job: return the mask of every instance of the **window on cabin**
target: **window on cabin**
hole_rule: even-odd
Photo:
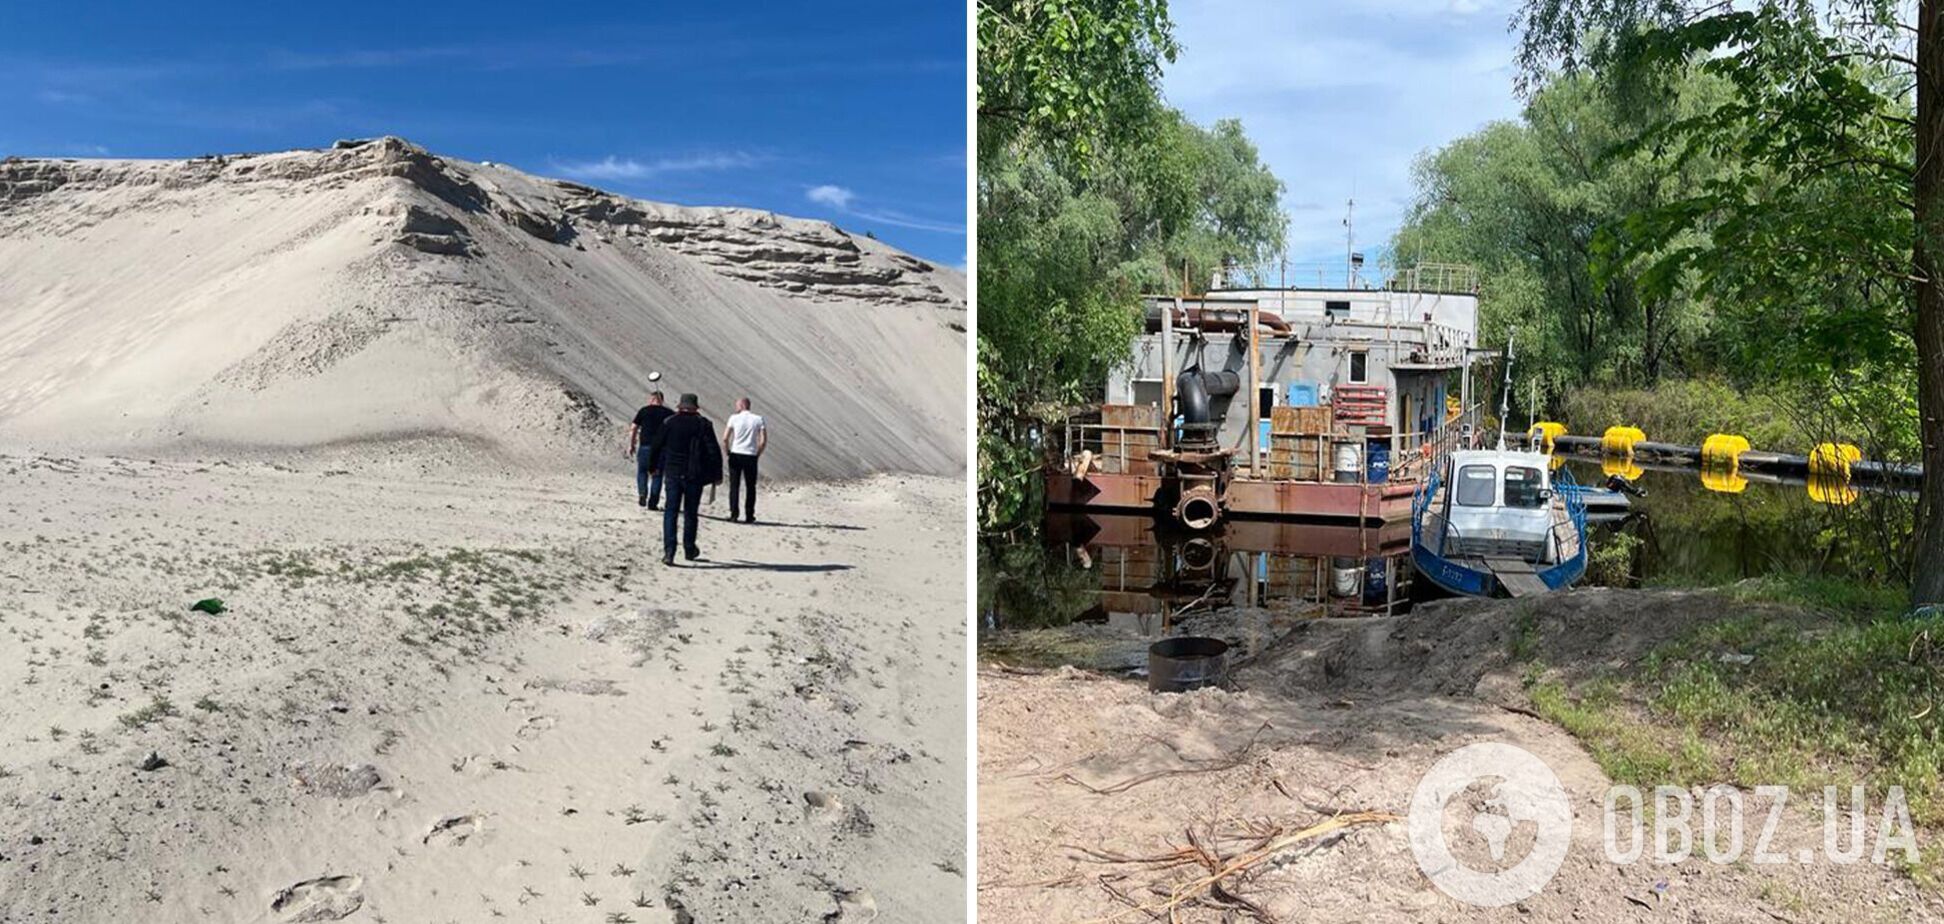
[[[1493,505],[1496,491],[1496,469],[1490,465],[1479,464],[1462,466],[1459,470],[1454,490],[1454,499],[1460,506],[1489,507]]]
[[[1333,319],[1345,318],[1349,317],[1350,305],[1349,300],[1325,300],[1325,311],[1326,317]]]
[[[1275,391],[1274,386],[1267,385],[1260,387],[1258,401],[1259,408],[1258,419],[1268,419],[1272,417],[1272,410],[1274,406]]]
[[[1349,355],[1349,382],[1357,384],[1368,383],[1367,362],[1367,354],[1362,352],[1354,352]]]
[[[1506,468],[1505,481],[1505,502],[1508,507],[1531,509],[1543,506],[1546,500],[1543,494],[1543,480],[1541,471],[1536,468],[1515,466]]]

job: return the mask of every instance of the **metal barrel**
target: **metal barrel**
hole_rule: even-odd
[[[1195,636],[1182,636],[1159,640],[1149,647],[1149,689],[1154,692],[1183,692],[1209,686],[1219,686],[1226,682],[1228,643],[1216,638]]]

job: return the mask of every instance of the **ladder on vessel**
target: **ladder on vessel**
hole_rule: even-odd
[[[1332,395],[1332,416],[1337,424],[1380,425],[1386,423],[1387,399],[1387,389],[1381,386],[1343,384],[1335,386]]]

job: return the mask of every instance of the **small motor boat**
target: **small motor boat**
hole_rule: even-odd
[[[1529,596],[1570,586],[1583,575],[1586,565],[1586,505],[1568,471],[1551,472],[1545,453],[1497,450],[1454,451],[1419,491],[1413,507],[1412,558],[1418,572],[1449,592],[1471,596]]]
[[[1495,449],[1450,451],[1413,499],[1412,556],[1415,569],[1436,585],[1456,594],[1479,597],[1536,595],[1570,586],[1583,575],[1587,564],[1586,499],[1566,469],[1553,470],[1551,457],[1544,452],[1507,450],[1502,430]],[[1510,393],[1511,346],[1508,342],[1506,395]]]

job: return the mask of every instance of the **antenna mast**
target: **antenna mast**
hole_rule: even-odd
[[[1346,203],[1346,216],[1343,223],[1346,229],[1346,288],[1356,289],[1356,266],[1354,246],[1354,194]]]

